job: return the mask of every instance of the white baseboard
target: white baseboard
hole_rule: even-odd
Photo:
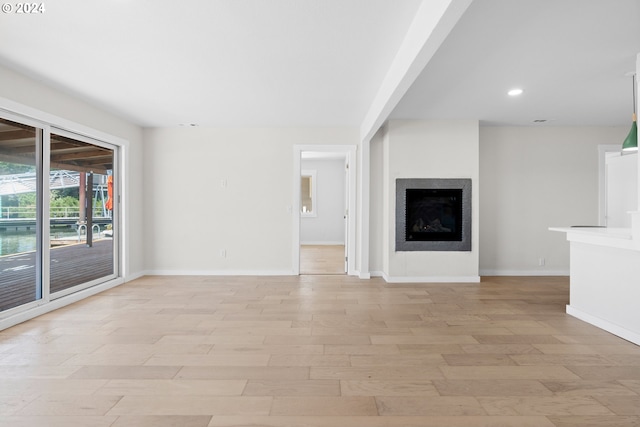
[[[613,334],[633,343],[640,346],[640,334],[625,328],[621,326],[602,319],[582,311],[567,304],[566,309],[566,313],[570,315],[593,325]]]
[[[480,270],[480,276],[569,276],[570,274],[569,269],[565,270]]]
[[[132,274],[131,274],[125,277],[125,283],[128,282],[138,279],[146,275],[146,272],[142,271],[143,272],[139,272]]]
[[[354,275],[357,275],[359,279],[366,280],[370,279],[371,277],[371,273],[365,273],[358,271],[356,271]]]
[[[294,271],[288,270],[149,270],[144,273],[144,275],[171,276],[288,276],[295,275]]]

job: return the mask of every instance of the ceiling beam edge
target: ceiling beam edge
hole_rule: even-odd
[[[372,138],[385,121],[430,60],[464,13],[473,0],[431,0],[422,2],[392,63],[361,125],[360,130],[361,141],[367,141]]]

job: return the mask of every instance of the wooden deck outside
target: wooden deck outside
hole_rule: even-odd
[[[51,268],[50,277],[51,281],[50,292],[53,293],[112,274],[113,270],[113,242],[110,238],[102,240],[95,241],[92,247],[88,247],[84,244],[78,244],[51,248]],[[35,252],[24,253],[0,257],[0,312],[18,306],[34,301],[36,297],[35,268],[36,264],[35,260],[36,256]]]

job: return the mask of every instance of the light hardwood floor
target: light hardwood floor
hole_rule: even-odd
[[[62,309],[0,332],[0,426],[98,427],[151,426],[393,427],[509,427],[514,426],[545,427],[640,426],[640,348],[563,313],[568,299],[567,278],[488,278],[479,284],[387,284],[379,279],[363,281],[347,276],[302,276],[298,277],[144,277]]]
[[[312,275],[323,274],[345,274],[345,245],[300,245],[300,274]]]

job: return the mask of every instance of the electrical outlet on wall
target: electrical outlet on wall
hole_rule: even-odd
[[[543,266],[545,266],[545,263],[546,261],[544,257],[540,257],[538,263],[538,265],[542,267]]]

